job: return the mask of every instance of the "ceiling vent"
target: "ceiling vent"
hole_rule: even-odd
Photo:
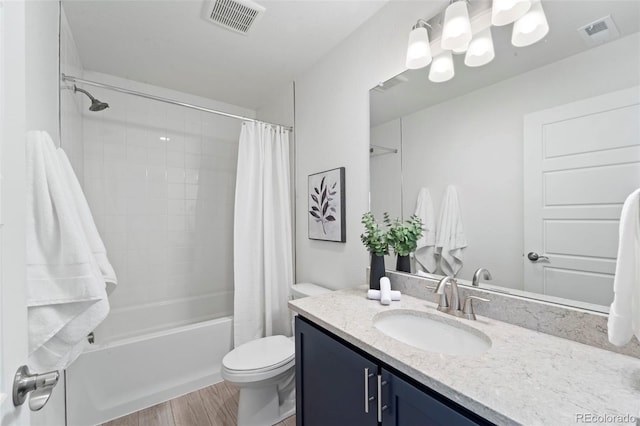
[[[266,9],[262,6],[249,0],[210,0],[205,9],[205,19],[217,25],[240,34],[246,35],[263,14]]]
[[[611,16],[607,16],[598,20],[579,28],[578,31],[582,38],[589,47],[600,45],[618,38],[620,34]]]

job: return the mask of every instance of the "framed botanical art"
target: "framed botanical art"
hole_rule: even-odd
[[[308,176],[308,235],[309,239],[339,242],[346,242],[345,211],[345,167],[338,168],[314,174]]]

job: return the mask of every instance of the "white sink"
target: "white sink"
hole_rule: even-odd
[[[488,350],[491,346],[491,341],[489,337],[474,328],[465,325],[453,319],[449,320],[441,317],[417,311],[398,310],[381,313],[374,317],[374,326],[383,333],[397,340],[420,349],[437,353],[453,355],[478,355]]]

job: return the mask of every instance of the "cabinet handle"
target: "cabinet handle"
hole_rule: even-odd
[[[387,382],[382,380],[382,376],[379,374],[377,377],[377,391],[378,397],[377,412],[378,422],[381,423],[382,421],[382,411],[386,409],[387,407],[386,405],[382,406],[382,386],[387,384]]]
[[[364,371],[364,410],[367,415],[369,412],[369,377],[373,376],[369,372],[369,368],[365,368]]]

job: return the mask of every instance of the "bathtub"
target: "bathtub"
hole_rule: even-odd
[[[224,317],[140,336],[91,345],[69,368],[66,375],[67,425],[96,425],[148,407],[221,381],[220,375],[222,358],[232,349],[232,317]]]

